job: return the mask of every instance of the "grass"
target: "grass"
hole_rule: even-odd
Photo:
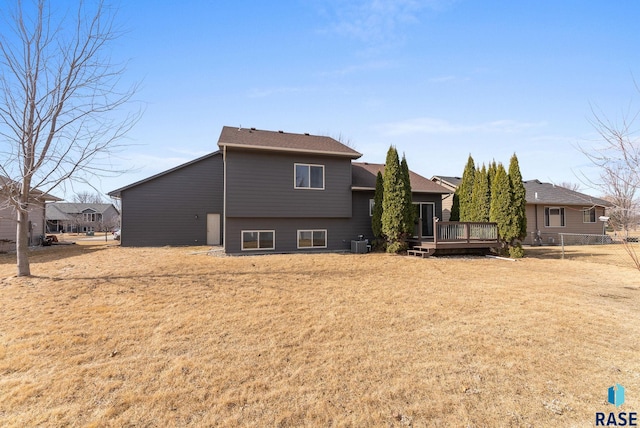
[[[217,257],[194,253],[207,248],[126,248],[87,241],[81,245],[43,249],[32,253],[32,278],[15,278],[15,256],[0,255],[0,426],[393,426],[594,426],[596,413],[617,410],[606,402],[607,387],[618,382],[627,388],[627,401],[619,411],[640,411],[640,290],[637,270],[606,264],[546,257],[530,257],[514,262],[482,258],[414,258],[379,254],[357,255],[293,255]]]

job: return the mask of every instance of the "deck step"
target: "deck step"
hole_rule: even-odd
[[[407,254],[413,256],[418,256],[424,258],[424,257],[428,257],[432,255],[431,249],[419,248],[414,247],[413,249],[407,250]]]

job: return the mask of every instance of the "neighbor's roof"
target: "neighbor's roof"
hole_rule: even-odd
[[[523,181],[526,192],[526,202],[532,204],[560,204],[564,205],[601,206],[611,206],[612,204],[605,200],[588,195],[549,183],[541,182],[537,180]]]
[[[456,188],[459,186],[462,179],[460,177],[444,176],[439,176],[437,175],[432,177],[431,181],[438,183],[444,183]]]
[[[46,216],[47,220],[71,220],[74,215],[82,213],[89,210],[101,214],[107,211],[111,206],[118,212],[113,204],[107,203],[74,203],[54,202],[56,203],[47,204],[46,209]]]
[[[56,201],[61,201],[62,199],[55,196],[51,195],[36,188],[32,188],[30,192],[32,197],[38,200],[47,202]],[[5,191],[7,187],[13,187],[18,186],[21,184],[4,176],[0,176],[0,194]]]
[[[355,190],[375,190],[376,184],[376,177],[378,172],[384,173],[385,164],[380,164],[352,162],[352,188]],[[447,194],[451,193],[449,190],[420,175],[410,171],[410,179],[412,192],[421,193],[428,193]]]
[[[330,137],[305,134],[286,133],[282,131],[272,131],[258,130],[254,128],[238,128],[225,126],[222,130],[219,139],[218,144],[220,148],[229,147],[263,150],[310,153],[337,156],[343,156],[356,159],[362,156],[362,154]]]

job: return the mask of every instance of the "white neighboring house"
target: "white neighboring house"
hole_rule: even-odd
[[[8,197],[3,192],[4,187],[9,183],[15,183],[0,175],[0,252],[15,249],[15,244],[17,229],[17,215],[14,207],[4,198]],[[40,244],[40,239],[46,232],[46,224],[45,209],[46,203],[51,202],[60,201],[61,199],[36,189],[32,189],[31,194],[33,199],[29,207],[29,231],[28,242],[30,246]]]
[[[108,231],[119,227],[120,223],[120,213],[113,204],[107,203],[74,203],[57,202],[48,204],[47,203],[46,212],[47,233],[74,233]]]

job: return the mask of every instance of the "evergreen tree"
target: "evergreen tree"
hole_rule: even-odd
[[[383,178],[383,187],[384,191],[383,202],[382,225],[382,232],[387,238],[389,244],[387,248],[388,252],[396,252],[401,249],[399,245],[403,231],[403,225],[404,193],[405,193],[397,150],[392,145],[388,150]]]
[[[487,169],[488,186],[489,190],[489,195],[491,192],[491,190],[493,182],[497,169],[497,165],[495,160],[492,160]]]
[[[473,185],[475,178],[475,168],[473,159],[470,154],[463,173],[461,182],[457,190],[459,201],[459,213],[460,211],[459,220],[462,221],[471,221],[472,215],[471,213]]]
[[[513,212],[512,214],[515,228],[515,234],[514,239],[522,240],[526,238],[527,230],[526,205],[526,192],[519,167],[519,163],[516,154],[514,153],[510,160],[508,176],[509,176],[510,187],[512,195],[512,203],[511,205]]]
[[[471,214],[470,221],[481,222],[485,222],[489,221],[490,207],[490,195],[487,171],[486,167],[483,165],[481,169],[476,170],[472,195]]]
[[[372,219],[372,228],[373,234],[375,238],[381,238],[382,234],[382,223],[383,203],[384,191],[383,182],[383,178],[381,172],[379,171],[376,178],[376,187],[374,197],[374,203]]]
[[[416,215],[415,208],[412,202],[412,195],[410,179],[410,173],[404,153],[400,166],[404,191],[403,200],[403,233],[407,236],[412,236],[414,231],[415,226],[414,223]]]
[[[514,232],[512,212],[511,208],[512,198],[508,176],[502,164],[498,164],[494,178],[491,193],[490,221],[497,223],[499,238],[502,243],[502,253],[506,252],[508,243],[514,238]]]
[[[453,200],[452,201],[452,205],[449,222],[450,221],[460,221],[460,211],[459,196],[457,190],[456,191],[452,196]]]

